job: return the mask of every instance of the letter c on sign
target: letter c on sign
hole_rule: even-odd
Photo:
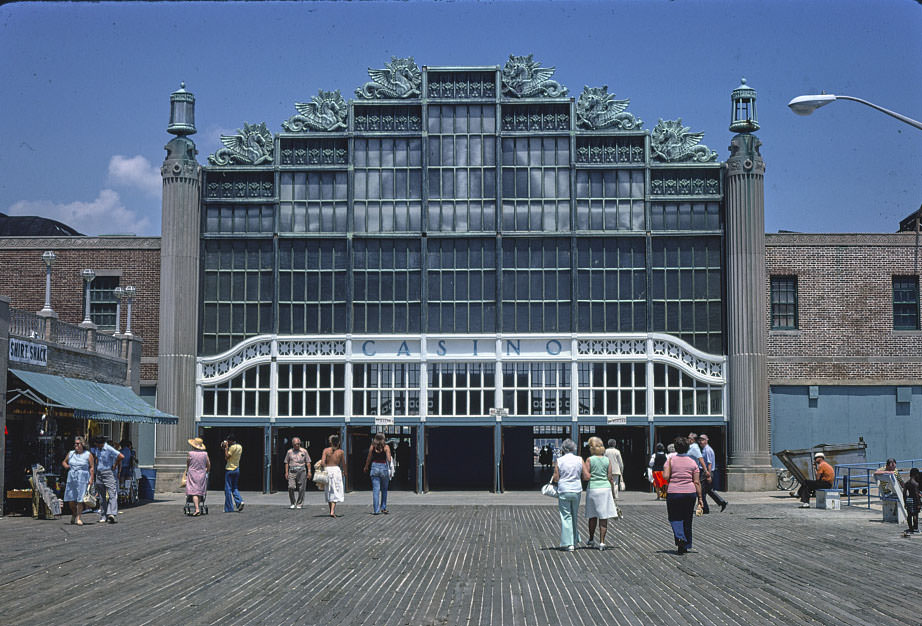
[[[370,340],[366,341],[362,344],[362,351],[365,356],[373,356],[377,353],[374,351],[374,347],[375,341]],[[373,351],[369,352],[368,347],[370,344]]]
[[[557,340],[551,340],[547,342],[546,349],[549,355],[557,355],[561,353],[562,347],[561,343]],[[556,351],[552,350],[552,345],[556,345]]]

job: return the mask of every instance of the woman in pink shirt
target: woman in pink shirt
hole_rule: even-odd
[[[683,554],[692,547],[692,522],[696,504],[702,505],[698,462],[687,455],[690,442],[684,437],[675,437],[674,444],[677,455],[669,459],[663,469],[663,476],[668,482],[666,503],[668,518],[672,527],[678,554]]]

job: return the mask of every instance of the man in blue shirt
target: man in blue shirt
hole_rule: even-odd
[[[96,487],[98,498],[99,523],[117,523],[118,503],[118,488],[117,477],[124,457],[121,453],[106,442],[106,437],[99,436],[94,439],[94,447],[92,451],[96,459]]]
[[[728,502],[714,490],[714,474],[716,467],[716,456],[713,448],[708,445],[709,438],[706,434],[702,434],[698,437],[699,447],[702,457],[701,461],[707,471],[701,482],[702,491],[703,509],[703,513],[709,513],[709,509],[706,496],[710,496],[719,507],[722,513],[725,509]]]

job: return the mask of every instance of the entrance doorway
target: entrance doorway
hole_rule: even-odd
[[[656,441],[668,446],[678,436],[686,436],[691,432],[698,434],[708,434],[709,444],[715,451],[715,462],[716,468],[714,480],[714,488],[720,490],[724,490],[723,479],[726,463],[726,457],[725,452],[727,448],[726,429],[722,426],[705,426],[684,425],[680,426],[660,426],[655,428]]]
[[[337,427],[285,427],[274,429],[272,442],[271,485],[271,491],[287,491],[287,482],[284,477],[284,460],[287,452],[291,447],[291,438],[298,437],[302,442],[302,447],[306,448],[311,460],[312,472],[314,463],[320,460],[324,448],[328,447],[328,436],[338,432]],[[311,481],[307,487],[308,491],[317,490]]]
[[[415,490],[416,472],[416,427],[398,426],[377,427],[365,426],[350,426],[348,430],[349,442],[349,451],[348,462],[350,490],[368,491],[372,489],[370,476],[363,471],[369,448],[372,444],[374,435],[379,432],[383,433],[395,462],[395,473],[389,484],[389,490]]]
[[[209,475],[208,490],[224,491],[224,475],[225,461],[223,449],[221,444],[227,434],[232,433],[236,436],[237,442],[243,446],[243,452],[239,466],[240,472],[238,487],[240,491],[264,491],[264,429],[260,427],[203,427],[201,436],[206,446],[211,464],[211,471]]]
[[[461,489],[472,490],[493,490],[493,485],[494,431],[493,427],[455,427],[439,426],[426,428],[425,433],[426,446],[425,457],[424,490],[441,490]]]
[[[503,426],[502,431],[501,477],[503,490],[529,490],[536,489],[550,480],[553,470],[553,460],[562,440],[570,436],[570,426],[545,426]]]
[[[627,490],[649,490],[649,484],[645,476],[650,454],[647,448],[647,428],[631,426],[598,426],[595,433],[607,447],[609,439],[614,439],[616,443],[616,448],[620,451],[624,465],[622,477]]]

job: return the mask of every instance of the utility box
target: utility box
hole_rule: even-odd
[[[840,491],[833,489],[816,489],[816,509],[837,510],[835,511],[841,510],[841,504]]]

